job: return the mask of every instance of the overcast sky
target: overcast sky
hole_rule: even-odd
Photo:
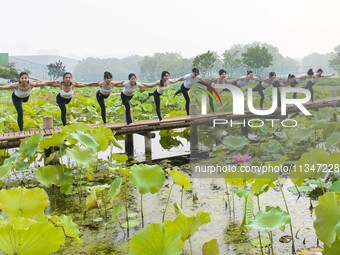
[[[314,52],[325,53],[333,51],[334,47],[340,44],[340,0],[334,0],[210,0],[173,0],[169,1],[155,0],[52,0],[0,0],[0,52],[7,52],[11,55],[57,54],[71,57],[84,58],[89,56],[100,57],[123,57],[134,54],[145,55],[151,55],[155,52],[179,52],[185,57],[193,57],[209,50],[216,51],[220,54],[234,44],[244,44],[256,41],[265,42],[278,47],[281,55],[299,58]]]

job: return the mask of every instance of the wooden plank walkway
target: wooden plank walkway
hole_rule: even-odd
[[[281,114],[279,107],[271,116],[257,116],[250,112],[245,112],[245,115],[234,115],[230,112],[226,112],[203,115],[180,116],[180,117],[167,118],[160,121],[158,119],[148,120],[139,120],[134,122],[129,125],[125,123],[118,123],[106,124],[105,126],[113,131],[117,134],[142,133],[166,129],[170,129],[188,127],[192,124],[206,123],[210,120],[219,118],[222,119],[231,119],[236,120],[254,118],[269,118],[277,116]],[[37,129],[28,131],[5,133],[0,135],[0,148],[11,148],[19,146],[21,140],[34,134],[43,134],[44,136],[48,136],[56,132],[60,132],[63,127],[55,127],[51,129]],[[303,105],[308,109],[316,109],[324,107],[334,107],[340,104],[340,97],[333,97],[331,98],[319,99]],[[294,106],[287,106],[287,113],[294,113],[300,111]]]

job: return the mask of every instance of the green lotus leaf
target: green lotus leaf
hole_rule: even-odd
[[[51,253],[59,250],[60,246],[64,244],[65,237],[62,228],[53,226],[51,222],[38,222],[30,226],[28,230],[18,230],[14,229],[11,225],[4,225],[0,226],[0,244],[1,242],[0,250],[6,254],[29,255],[36,254],[43,255],[47,255]]]
[[[303,153],[301,157],[296,163],[296,170],[292,171],[290,175],[292,182],[299,186],[302,184],[305,179],[312,179],[317,180],[325,175],[325,173],[319,170],[317,166],[322,163],[329,158],[329,154],[324,151],[324,150],[317,148],[316,149],[312,148],[307,152]]]
[[[254,238],[250,240],[250,244],[255,247],[259,248],[261,247],[259,238],[257,237],[255,238]],[[271,245],[271,242],[269,238],[261,237],[261,241],[262,247],[265,247]]]
[[[331,247],[325,246],[323,251],[322,254],[325,255],[336,255],[340,254],[340,240],[338,239],[333,243],[332,243]]]
[[[175,184],[180,186],[184,188],[184,190],[189,190],[191,189],[191,185],[190,180],[188,176],[180,172],[175,168],[171,170],[170,169],[166,169],[166,171],[170,174],[172,179]]]
[[[103,185],[97,185],[90,187],[89,188],[90,191],[93,190],[97,193],[96,194],[102,193],[106,191],[107,191],[110,186],[111,185],[105,184],[101,184]]]
[[[143,104],[142,107],[145,112],[152,112],[153,108],[154,107],[150,104]]]
[[[39,146],[40,141],[43,139],[43,135],[41,134],[33,134],[33,135],[29,137],[24,139],[20,144],[20,148],[24,151],[24,155],[29,158],[33,157],[37,150]]]
[[[326,107],[327,108],[322,108],[318,109],[318,111],[313,112],[313,117],[315,122],[318,123],[318,122],[325,123],[329,122],[333,116],[333,109]]]
[[[121,177],[116,177],[114,181],[110,184],[110,187],[108,192],[108,196],[110,203],[112,203],[115,197],[119,194],[121,189],[122,179]]]
[[[269,140],[268,142],[262,143],[261,143],[260,147],[261,151],[267,154],[276,154],[280,153],[280,152],[282,148],[281,144],[278,141],[274,140]]]
[[[114,219],[118,217],[122,211],[121,205],[120,204],[116,204],[111,211],[112,217],[112,219]]]
[[[97,195],[95,190],[93,188],[90,193],[86,198],[86,206],[89,210],[97,208],[101,205],[101,200],[97,198]]]
[[[134,219],[130,220],[129,218],[129,228],[131,228],[139,226],[140,222],[137,220]],[[121,227],[128,228],[127,223],[128,222],[124,222],[120,225],[123,226]]]
[[[125,176],[131,176],[131,172],[129,168],[118,168],[118,171],[124,175]]]
[[[65,233],[65,235],[76,239],[78,243],[81,243],[82,241],[79,236],[81,233],[79,230],[79,226],[75,223],[73,221],[71,217],[63,214],[59,216],[53,216],[51,217],[51,221],[59,227],[62,227]]]
[[[154,255],[158,254],[167,255],[180,255],[182,252],[184,244],[180,237],[181,237],[181,233],[179,230],[172,226],[165,227],[164,224],[150,223],[146,228],[142,229],[135,233],[130,242],[130,248],[129,255]]]
[[[76,131],[72,133],[71,132],[70,137],[71,137],[75,139],[82,145],[89,148],[93,149],[93,150],[98,152],[100,147],[100,146],[97,142],[91,135],[83,133],[84,132],[78,131]]]
[[[128,156],[125,154],[113,154],[112,153],[111,158],[114,160],[118,163],[123,164],[128,160]]]
[[[340,143],[340,132],[337,132],[333,133],[326,139],[325,144],[328,149],[332,149],[336,146],[339,147]]]
[[[59,181],[59,173],[58,169],[54,166],[52,165],[48,165],[50,166],[39,167],[34,174],[34,175],[38,182],[47,187],[53,186],[51,185],[53,184],[57,184]]]
[[[63,133],[53,133],[51,137],[44,138],[40,143],[39,148],[43,150],[43,149],[47,149],[51,147],[59,147],[65,140],[67,136],[67,134]]]
[[[213,239],[209,241],[204,243],[202,249],[202,254],[205,255],[219,255],[219,249],[217,239]]]
[[[140,164],[138,165],[134,165],[130,168],[131,174],[131,179],[133,184],[139,191],[142,194],[150,193],[153,194],[159,191],[159,190],[163,185],[165,181],[165,173],[159,165],[152,165],[152,166],[144,164]]]
[[[267,206],[265,211],[259,211],[256,215],[254,220],[250,222],[247,226],[247,228],[252,229],[258,231],[269,232],[274,230],[279,229],[284,232],[285,226],[285,225],[290,223],[291,222],[291,218],[290,217],[287,213],[282,211],[280,207],[273,207]]]
[[[295,194],[300,193],[307,192],[305,193],[309,192],[314,191],[312,190],[314,189],[309,186],[301,186],[297,187],[295,186],[291,186],[287,188],[288,191]]]
[[[82,122],[75,122],[77,123],[63,127],[62,133],[69,134],[70,134],[76,131],[80,131],[84,133],[86,133],[90,132],[91,126],[86,124]],[[84,110],[80,109],[81,112]]]
[[[0,209],[6,213],[11,217],[17,217],[32,218],[36,215],[44,212],[44,210],[49,204],[48,196],[44,190],[39,188],[32,189],[28,189],[20,187],[16,187],[18,188],[13,188],[9,190],[0,190]]]
[[[320,159],[320,163],[326,164],[328,165],[332,165],[334,166],[339,165],[340,152],[334,151],[336,152],[334,152],[330,154],[325,155],[321,158]],[[334,169],[332,169],[334,173],[334,174],[338,174],[339,172],[338,170]]]
[[[316,218],[314,222],[314,226],[316,233],[317,237],[326,245],[330,247],[337,238],[337,236],[340,237],[340,206],[339,197],[333,192],[328,192],[318,198],[318,204],[315,208],[315,212]]]
[[[240,150],[244,148],[245,146],[249,144],[249,140],[247,138],[239,136],[228,136],[223,138],[222,143],[227,149],[232,150]]]
[[[98,151],[105,151],[108,147],[111,140],[114,139],[113,133],[110,129],[103,126],[98,126],[91,130],[91,135],[96,141],[99,145],[99,147]]]
[[[62,185],[61,187],[60,185],[60,190],[63,194],[67,195],[72,194],[73,190],[73,185]]]
[[[243,217],[241,225],[244,226],[250,223],[253,218],[254,210],[254,198],[253,194],[249,194],[246,196],[244,196],[244,202],[243,213]]]
[[[49,156],[44,160],[44,164],[46,165],[50,163],[55,157],[56,156],[56,152],[53,152],[49,155],[51,156]]]
[[[315,131],[313,129],[303,128],[295,128],[290,132],[289,136],[295,144],[297,144],[301,142],[306,141],[311,137],[313,136]]]
[[[13,162],[7,159],[3,162],[5,163],[1,166],[0,167],[0,180],[1,180],[8,175],[8,173],[12,170]]]
[[[37,222],[38,221],[36,221],[32,219],[28,219],[21,217],[12,217],[9,222],[13,227],[14,229],[19,230],[28,230],[30,227],[31,226]]]
[[[327,139],[330,135],[339,130],[340,130],[340,123],[338,122],[327,122],[329,123],[324,123],[323,126],[322,133],[324,138]]]
[[[280,173],[278,172],[269,170],[271,166],[272,167],[282,166],[286,161],[288,158],[284,156],[279,159],[280,160],[274,161],[269,161],[265,162],[265,166],[267,167],[268,171],[261,174],[262,175],[255,176],[253,180],[254,180],[251,186],[253,191],[255,195],[259,195],[269,190],[270,187],[275,187],[274,181],[275,182],[278,178]]]
[[[253,191],[245,188],[239,188],[237,189],[233,189],[233,191],[232,192],[238,196],[240,198],[250,195],[253,195],[254,193]]]
[[[88,165],[97,161],[97,152],[95,151],[91,148],[83,148],[76,146],[71,149],[67,149],[66,151],[66,155],[70,157],[74,160],[79,164],[86,165]]]
[[[195,232],[197,232],[200,226],[208,223],[211,222],[210,214],[206,212],[199,211],[196,216],[193,216],[189,217],[182,213],[179,213],[174,221],[166,221],[165,225],[167,227],[172,225],[178,229],[181,233],[181,238],[183,241],[187,240],[192,237]]]
[[[333,192],[340,193],[340,181],[337,181],[333,183],[329,190],[331,192]]]

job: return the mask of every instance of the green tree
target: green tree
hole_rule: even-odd
[[[329,60],[329,66],[334,69],[334,72],[335,70],[338,76],[340,73],[340,45],[338,45],[338,46],[334,48],[335,55],[333,59]]]
[[[0,78],[7,79],[13,82],[17,81],[19,78],[18,70],[15,68],[13,63],[11,63],[7,66],[0,66]]]
[[[255,47],[248,48],[246,52],[242,54],[242,61],[244,65],[250,68],[255,70],[259,75],[262,73],[263,69],[272,65],[273,57],[271,53],[269,53],[268,48],[264,47],[257,46]]]
[[[201,70],[203,76],[211,76],[211,71],[217,59],[217,54],[208,50],[207,52],[196,56],[193,61],[193,65]]]
[[[52,63],[48,65],[47,64],[48,72],[49,77],[53,80],[55,80],[62,76],[65,72],[65,68],[66,68],[60,60],[58,62]]]
[[[141,79],[149,81],[153,81],[159,79],[160,79],[160,75],[162,71],[166,70],[170,72],[172,77],[176,77],[184,75],[187,71],[191,69],[192,61],[191,59],[186,59],[182,57],[180,53],[173,53],[168,52],[164,53],[155,53],[151,56],[146,56],[139,62],[140,72]]]
[[[231,50],[224,50],[226,51],[222,54],[222,58],[221,60],[223,68],[225,68],[228,73],[229,76],[232,77],[235,69],[242,67],[242,58],[240,57],[239,50],[235,50],[229,49]]]

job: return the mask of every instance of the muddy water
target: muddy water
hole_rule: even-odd
[[[243,213],[243,200],[235,196],[234,201],[235,205],[234,214],[228,210],[227,205],[226,187],[223,179],[191,179],[194,188],[184,194],[183,211],[189,215],[193,215],[200,211],[210,212],[212,221],[202,227],[192,238],[193,254],[201,254],[203,242],[216,238],[219,244],[220,254],[247,254],[251,255],[260,254],[260,250],[250,245],[250,239],[258,236],[256,232],[242,229],[240,225]],[[80,204],[77,196],[65,196],[49,189],[51,200],[51,213],[71,215],[80,226],[83,233],[83,244],[78,244],[74,241],[70,241],[56,254],[127,254],[128,250],[127,236],[120,227],[116,220],[110,220],[106,223],[99,218],[104,218],[104,210],[93,210],[87,213],[84,220],[85,196]],[[313,219],[309,210],[310,202],[308,198],[302,196],[298,201],[296,196],[288,192],[286,188],[292,184],[286,179],[282,179],[287,200],[292,219],[294,234],[298,232],[296,240],[296,248],[312,247],[316,245],[316,239],[313,228]],[[148,194],[143,196],[144,216],[145,225],[154,222],[161,222],[164,207],[172,181],[167,179],[165,186],[155,195]],[[140,213],[140,195],[133,187],[129,186],[129,212],[135,212],[134,219],[139,219],[139,226],[130,229],[130,237],[141,228]],[[279,189],[272,189],[260,196],[261,206],[264,210],[266,205],[279,206],[283,209],[284,205]],[[291,234],[288,225],[283,233],[279,230],[274,232],[274,246],[276,254],[291,254],[291,243],[279,243],[279,237]],[[155,162],[165,168],[177,165],[183,171],[189,170],[188,157],[178,157]],[[174,185],[169,204],[180,203],[180,188]],[[174,206],[169,206],[166,215],[166,219],[173,220],[175,216]],[[189,254],[189,244],[186,243],[184,254]],[[119,218],[122,223],[126,220],[123,212]],[[193,201],[193,194],[197,194],[198,200]],[[257,212],[256,202],[254,199],[255,213]]]

